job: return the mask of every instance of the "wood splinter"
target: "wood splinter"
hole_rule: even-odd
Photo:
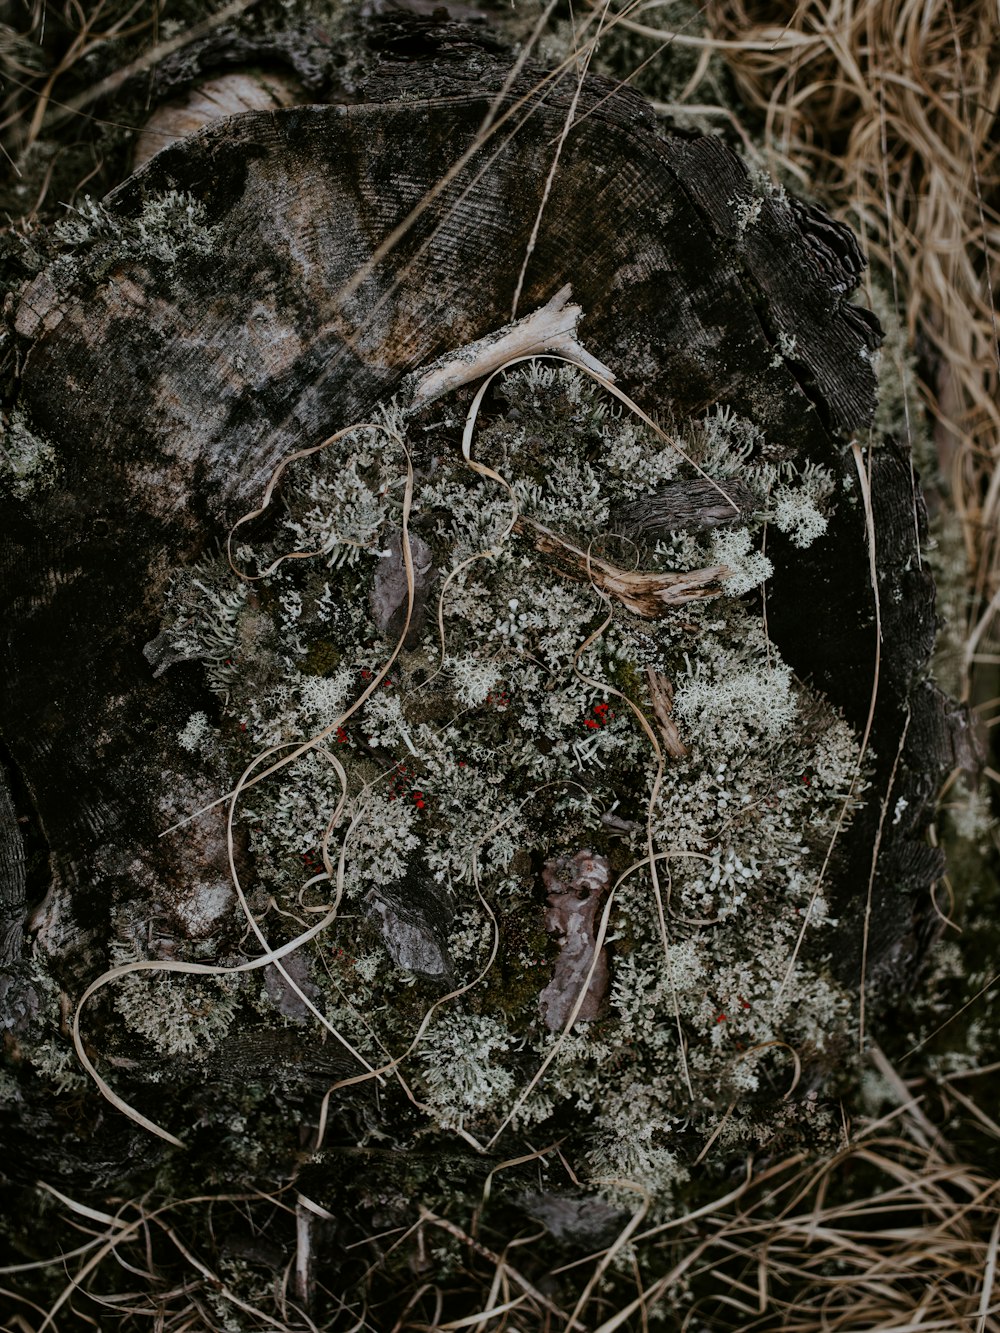
[[[609,884],[609,865],[605,856],[582,849],[571,857],[557,857],[545,863],[542,876],[548,904],[545,914],[545,930],[561,944],[551,982],[541,993],[539,1003],[544,1024],[552,1031],[562,1030],[572,1015],[584,986],[586,990],[575,1021],[592,1021],[599,1017],[609,984],[609,969],[606,949],[602,947],[597,955],[597,924]]]
[[[615,598],[636,615],[649,619],[661,618],[673,607],[689,601],[720,596],[722,589],[717,585],[732,572],[727,566],[719,565],[678,573],[622,569],[579,548],[536,520],[520,514],[514,525],[514,530],[531,536],[537,550],[553,558],[559,573],[574,580],[591,583],[601,591]]]
[[[673,686],[667,678],[646,666],[646,676],[654,715],[658,724],[666,753],[675,758],[686,758],[689,752],[681,740],[676,723],[673,718]]]
[[[403,391],[409,389],[411,410],[419,410],[442,396],[476,380],[484,378],[514,360],[552,352],[592,372],[604,380],[614,384],[616,377],[611,369],[588,352],[578,340],[576,329],[583,312],[581,306],[570,303],[572,288],[567,283],[546,304],[528,315],[452,352],[448,353],[408,376],[403,383]]]

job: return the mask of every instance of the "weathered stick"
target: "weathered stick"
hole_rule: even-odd
[[[537,521],[522,515],[514,523],[515,530],[530,535],[537,549],[553,558],[560,573],[577,581],[590,582],[599,589],[618,600],[636,615],[651,619],[665,615],[670,608],[690,601],[719,596],[723,590],[716,585],[731,572],[727,566],[719,565],[680,573],[624,570],[584,551]]]
[[[756,496],[745,484],[735,479],[719,482],[698,478],[685,481],[669,483],[653,495],[642,497],[622,507],[611,516],[614,530],[632,538],[655,532],[696,531],[747,521],[757,506]]]
[[[611,369],[591,355],[577,339],[576,328],[584,310],[578,304],[570,304],[571,286],[567,284],[545,305],[521,319],[506,325],[477,341],[444,355],[406,378],[402,384],[403,393],[411,392],[410,406],[416,410],[468,383],[485,377],[512,360],[550,352],[563,356],[613,383],[616,377]]]
[[[652,667],[646,666],[646,675],[654,714],[658,724],[666,752],[673,758],[686,758],[689,752],[681,740],[676,723],[673,718],[673,686],[667,678],[654,671]]]

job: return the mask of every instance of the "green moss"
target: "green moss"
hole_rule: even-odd
[[[515,912],[508,912],[499,917],[499,948],[498,961],[488,974],[485,983],[474,991],[469,1006],[476,1012],[501,1014],[516,1027],[531,1026],[537,1019],[539,994],[551,974],[551,969],[558,954],[558,947],[542,928],[540,912],[521,907]]]
[[[611,674],[612,683],[627,699],[638,707],[642,708],[646,702],[647,694],[647,683],[636,664],[626,659],[620,659],[614,664]]]
[[[311,644],[301,665],[301,670],[306,674],[323,677],[331,675],[340,664],[343,654],[336,644],[327,639],[318,639]]]

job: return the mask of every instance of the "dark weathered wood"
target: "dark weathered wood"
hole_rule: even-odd
[[[3,768],[0,766],[0,966],[8,966],[20,958],[23,945],[23,934],[27,904],[25,852],[23,839],[17,818],[16,810]]]
[[[654,495],[640,498],[613,516],[613,527],[624,535],[632,537],[649,536],[676,531],[697,531],[744,522],[753,514],[758,500],[744,484],[736,480],[727,482],[724,495],[717,484],[708,480],[695,479],[690,481],[665,484]]]

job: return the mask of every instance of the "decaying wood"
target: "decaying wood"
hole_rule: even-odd
[[[700,477],[684,481],[669,483],[650,496],[641,498],[622,508],[612,516],[613,529],[633,539],[678,531],[696,531],[747,522],[757,507],[757,499],[747,486],[737,479],[728,479],[723,485]]]
[[[665,751],[670,757],[683,758],[689,754],[681,739],[676,723],[673,718],[673,686],[664,676],[647,666],[645,672],[654,714],[657,722]]]
[[[223,74],[201,82],[182,97],[158,107],[145,125],[136,142],[133,159],[133,169],[138,170],[158,151],[216,121],[249,111],[264,111],[290,106],[304,100],[304,91],[297,81],[286,75],[270,72],[246,70]]]
[[[450,918],[446,899],[435,895],[430,885],[403,882],[392,886],[381,886],[371,892],[370,911],[379,921],[382,937],[389,954],[395,964],[418,976],[437,982],[449,979],[453,973],[447,945],[447,928]]]
[[[558,941],[560,949],[552,979],[540,995],[539,1005],[544,1023],[551,1031],[561,1031],[576,1011],[576,1021],[592,1021],[599,1017],[607,994],[609,971],[606,948],[597,948],[597,928],[609,885],[609,865],[605,856],[582,849],[571,857],[560,857],[546,862],[542,876],[548,904],[545,914],[545,930]]]
[[[552,558],[559,573],[576,581],[590,583],[640,617],[654,619],[667,614],[670,609],[690,601],[714,597],[721,594],[720,582],[731,572],[726,566],[713,566],[681,573],[670,573],[623,570],[568,541],[537,520],[521,515],[514,524],[515,530],[529,534],[537,550]]]
[[[25,853],[24,842],[17,818],[16,810],[3,768],[0,765],[0,967],[9,966],[21,957],[27,902]]]
[[[546,144],[560,129],[562,110],[555,94],[534,109],[526,130],[474,150],[489,97],[467,90],[442,102],[418,98],[420,71],[400,71],[400,105],[296,108],[240,117],[163,150],[105,202],[126,226],[160,190],[185,189],[202,203],[217,233],[211,265],[193,261],[167,270],[134,259],[95,276],[41,276],[22,294],[16,324],[27,345],[21,391],[41,431],[59,435],[69,421],[101,456],[109,484],[92,503],[99,512],[125,466],[142,512],[159,513],[168,498],[180,536],[195,537],[198,504],[235,516],[256,498],[279,460],[393,391],[404,373],[499,327],[509,315],[520,254],[533,226],[550,165]],[[865,423],[875,382],[866,357],[876,337],[840,298],[816,297],[812,259],[777,201],[766,202],[761,217],[782,225],[781,305],[822,302],[821,347],[837,341],[846,384],[816,407],[787,362],[774,365],[774,347],[755,310],[773,298],[742,269],[742,254],[706,225],[675,173],[675,153],[687,161],[691,148],[653,133],[640,100],[598,89],[579,108],[588,113],[566,144],[529,266],[522,301],[525,309],[543,305],[568,283],[587,315],[580,335],[641,401],[667,401],[679,418],[721,401],[750,416],[788,453],[829,439],[823,417],[848,430]],[[154,466],[124,462],[124,442],[166,431],[171,442]],[[393,249],[375,261],[376,244],[400,228],[419,205],[422,213]],[[811,330],[799,336],[796,366],[809,373]],[[93,399],[69,388],[81,382],[102,386]],[[594,179],[602,180],[599,221],[593,214]],[[387,187],[386,163],[406,163]],[[253,242],[268,218],[266,250]],[[455,174],[455,160],[469,152],[468,167]],[[694,311],[712,311],[708,326]]]

